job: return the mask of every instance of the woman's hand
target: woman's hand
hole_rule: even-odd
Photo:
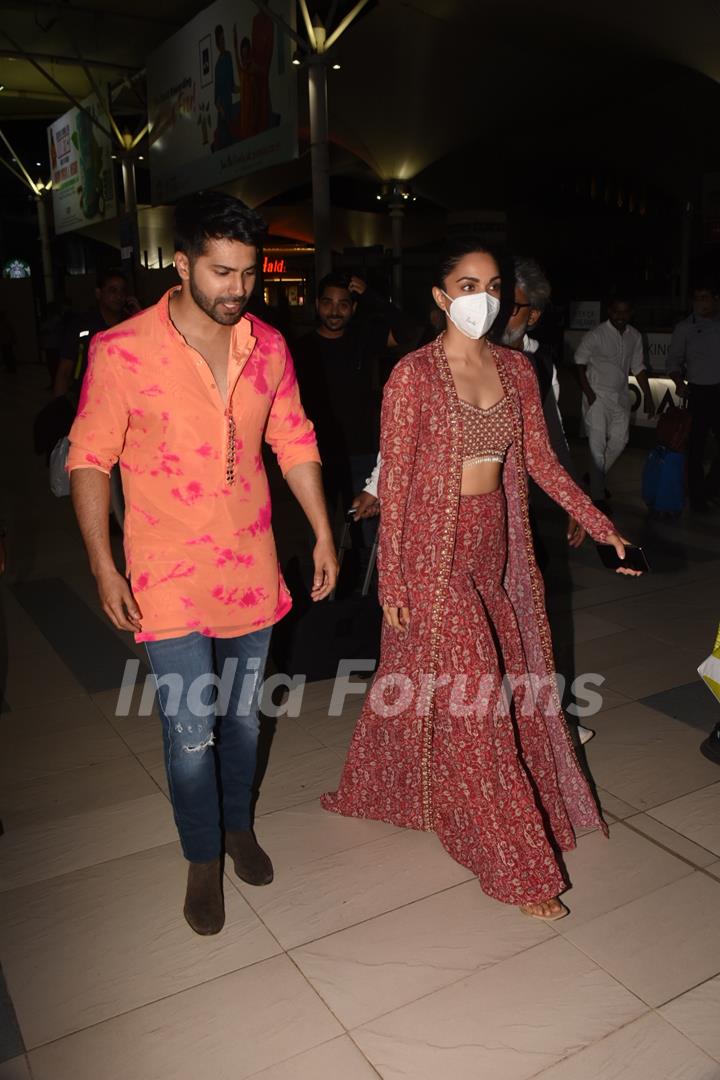
[[[617,532],[613,532],[607,538],[606,543],[613,546],[618,556],[622,561],[625,557],[625,547],[631,543],[620,536]],[[631,576],[642,576],[642,571],[620,566],[615,573]]]
[[[383,605],[384,618],[389,627],[403,634],[408,632],[410,621],[410,612],[408,607],[400,607],[387,605]]]

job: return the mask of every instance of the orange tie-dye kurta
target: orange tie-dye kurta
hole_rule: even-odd
[[[107,473],[119,459],[126,504],[125,533],[126,569],[143,618],[137,641],[173,638],[196,632],[215,637],[239,636],[274,624],[290,610],[291,599],[279,569],[271,523],[271,498],[261,454],[263,433],[275,453],[283,474],[302,462],[320,462],[313,426],[302,409],[292,358],[282,336],[266,324],[246,314],[233,329],[228,367],[228,399],[225,407],[208,364],[182,337],[168,316],[170,290],[157,305],[93,339],[78,412],[70,434],[68,469],[95,468]]]

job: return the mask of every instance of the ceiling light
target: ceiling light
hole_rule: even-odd
[[[334,63],[332,66],[333,70],[339,70],[341,69],[341,65],[338,63]]]
[[[140,161],[144,161],[144,157],[143,155],[139,155],[138,160]]]
[[[42,163],[40,162],[36,162],[36,167],[42,167]]]
[[[5,90],[5,86],[4,85],[0,85],[0,92],[4,91]]]

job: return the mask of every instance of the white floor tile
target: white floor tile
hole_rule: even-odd
[[[6,834],[0,847],[0,891],[5,891],[68,873],[137,852],[173,842],[177,834],[168,802],[161,793],[156,793],[145,797],[62,818],[55,822],[47,822],[13,830]]]
[[[584,924],[603,914],[692,873],[692,867],[626,827],[621,823],[611,824],[609,839],[597,831],[581,838],[576,849],[565,854],[564,858],[572,887],[563,894],[563,900],[570,909],[570,915],[557,923],[557,929],[562,933],[569,932],[571,928]]]
[[[651,816],[702,847],[712,852],[716,855],[720,855],[720,781],[663,805],[655,807],[649,812]]]
[[[493,1080],[526,1080],[567,1055],[600,1040],[646,1011],[642,1003],[567,942],[557,938],[354,1030],[354,1039],[385,1080],[403,1077],[414,1080],[436,1080],[440,1077],[467,1080],[489,1077]]]
[[[181,916],[187,867],[175,843],[0,894],[0,951],[4,972],[26,1046],[35,1046],[277,954],[280,948],[237,892],[225,882],[226,926],[220,935],[204,938],[195,935]]]
[[[586,746],[587,758],[594,778],[598,786],[641,811],[667,802],[717,781],[717,767],[699,754],[697,732],[687,725],[636,702],[598,715],[592,722],[598,733]]]
[[[661,1008],[661,1015],[693,1042],[720,1063],[720,975],[688,992]]]
[[[688,839],[678,831],[665,825],[650,814],[638,814],[624,820],[626,824],[642,833],[698,867],[707,867],[715,861],[715,855],[711,852]],[[650,812],[654,815],[655,811]]]
[[[473,877],[469,871],[460,866],[444,851],[435,835],[407,830],[285,870],[280,865],[273,884],[258,890],[239,881],[238,886],[250,904],[285,948],[301,945],[438,892]],[[257,829],[261,837],[262,822],[258,820]]]
[[[717,1064],[655,1014],[651,1013],[613,1033],[603,1040],[538,1075],[536,1080],[718,1080]]]
[[[243,1080],[341,1035],[343,1030],[287,958],[278,957],[222,977],[148,1005],[32,1052],[29,1057],[34,1080],[135,1080],[197,1080]]]
[[[568,929],[566,937],[650,1006],[657,1007],[720,972],[720,923],[716,917],[720,906],[720,883],[698,871],[582,926]]]
[[[307,1051],[253,1075],[252,1080],[377,1080],[377,1074],[347,1035]]]
[[[522,916],[517,909],[485,897],[474,880],[294,950],[292,957],[347,1029],[355,1027],[478,971],[493,965],[553,937],[551,926]]]

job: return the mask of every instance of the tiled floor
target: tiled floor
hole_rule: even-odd
[[[567,857],[570,917],[554,925],[539,923],[485,897],[469,873],[449,859],[434,836],[325,814],[317,796],[335,783],[361,702],[351,695],[341,717],[328,717],[330,684],[308,685],[298,719],[278,719],[257,813],[257,832],[277,865],[275,882],[260,890],[225,876],[227,924],[220,937],[193,936],[180,914],[185,871],[167,799],[157,716],[139,714],[139,694],[127,716],[115,715],[123,665],[142,651],[102,625],[68,503],[48,495],[41,462],[16,455],[41,396],[39,370],[24,370],[11,393],[0,386],[1,465],[14,519],[10,569],[1,586],[0,675],[8,657],[0,778],[0,1080],[430,1080],[720,1080],[720,769],[699,755],[697,746],[720,713],[695,671],[712,646],[720,612],[720,517],[650,523],[636,495],[643,453],[630,450],[612,478],[618,522],[626,534],[641,539],[658,571],[637,583],[608,577],[588,543],[572,559],[576,670],[603,677],[601,710],[588,721],[598,732],[586,752],[610,826],[610,839],[587,833]],[[75,615],[65,629],[57,608]]]

